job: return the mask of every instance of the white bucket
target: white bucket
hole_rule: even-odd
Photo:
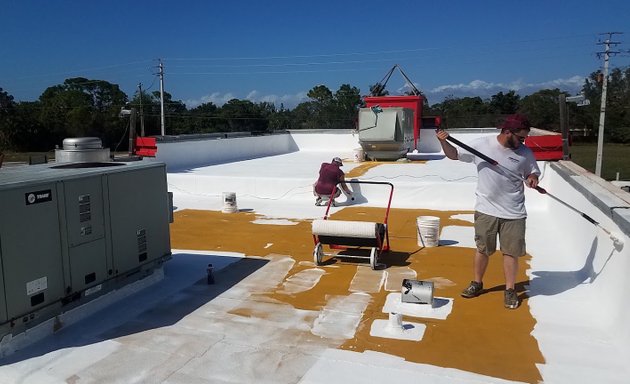
[[[434,247],[439,245],[439,240],[440,218],[433,216],[419,216],[417,219],[417,241],[419,246],[426,247]]]
[[[361,148],[356,148],[353,150],[354,154],[354,161],[357,162],[363,162],[365,158],[364,150]]]
[[[222,212],[225,213],[233,213],[238,212],[237,204],[236,199],[236,193],[232,192],[223,192],[223,207]]]

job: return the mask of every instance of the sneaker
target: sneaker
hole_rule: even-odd
[[[463,291],[461,292],[461,296],[465,298],[472,298],[477,296],[482,293],[483,289],[483,285],[482,281],[481,283],[475,281],[471,281],[470,285]]]
[[[519,304],[518,297],[514,289],[506,289],[504,293],[504,304],[505,308],[512,309],[513,309],[517,308]]]

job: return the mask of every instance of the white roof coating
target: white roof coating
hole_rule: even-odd
[[[305,291],[320,283],[325,273],[322,268],[311,268],[284,280],[295,261],[288,255],[245,255],[224,250],[173,250],[173,257],[153,279],[131,287],[109,303],[106,296],[83,315],[67,314],[67,326],[50,336],[32,329],[33,345],[16,343],[19,349],[0,360],[0,383],[475,383],[508,383],[513,381],[443,366],[415,363],[387,353],[367,350],[360,352],[337,348],[355,333],[373,292],[397,290],[392,275],[362,273],[359,267],[347,295],[330,299],[320,311],[298,309],[289,305],[254,299],[254,294],[282,283],[285,295]],[[612,232],[619,241],[615,243],[605,231],[551,198],[527,189],[527,249],[532,258],[528,269],[528,308],[535,322],[532,334],[545,361],[537,366],[544,383],[630,383],[630,278],[630,253],[627,218],[630,198],[573,164],[541,162],[541,186]],[[159,143],[157,160],[167,163],[167,178],[175,209],[222,210],[224,193],[235,193],[239,210],[251,210],[262,216],[255,223],[293,225],[292,219],[321,219],[325,208],[313,205],[312,187],[320,164],[340,155],[346,174],[363,163],[352,161],[359,143],[353,132],[316,131],[273,136]],[[472,210],[477,177],[474,167],[430,152],[424,162],[392,162],[371,168],[357,179],[392,183],[395,189],[391,208],[419,208],[445,211]],[[419,318],[447,319],[462,298],[437,296],[441,303],[438,308],[408,309],[395,294],[389,292],[383,312],[403,312],[403,324],[417,333],[397,334],[386,320],[367,325],[375,335],[421,340],[424,324]],[[441,228],[440,246],[470,248],[471,260],[474,247],[472,227],[452,226]],[[389,194],[378,185],[359,185],[356,202],[342,202],[332,213],[351,205],[386,206]],[[211,286],[205,285],[205,266],[211,262],[217,272],[246,257],[252,261],[250,266],[230,269],[227,278]],[[230,311],[236,308],[272,314],[264,318],[236,316]],[[451,133],[465,142],[480,134]],[[457,218],[472,223],[472,214],[460,214]],[[3,340],[0,346],[6,352],[10,340]]]

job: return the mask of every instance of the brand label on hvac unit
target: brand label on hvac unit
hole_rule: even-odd
[[[46,202],[52,201],[52,192],[49,188],[48,190],[44,190],[25,193],[25,199],[26,205],[31,205]]]
[[[47,289],[47,277],[45,276],[40,278],[26,283],[26,291],[29,296],[44,290]]]

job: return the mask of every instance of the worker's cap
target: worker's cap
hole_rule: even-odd
[[[332,160],[333,163],[337,163],[339,166],[343,166],[342,160],[338,157],[334,157]]]
[[[512,131],[516,131],[524,129],[530,129],[531,127],[530,123],[527,118],[527,117],[521,114],[514,114],[506,117],[503,123],[498,127],[502,129],[507,129]]]

